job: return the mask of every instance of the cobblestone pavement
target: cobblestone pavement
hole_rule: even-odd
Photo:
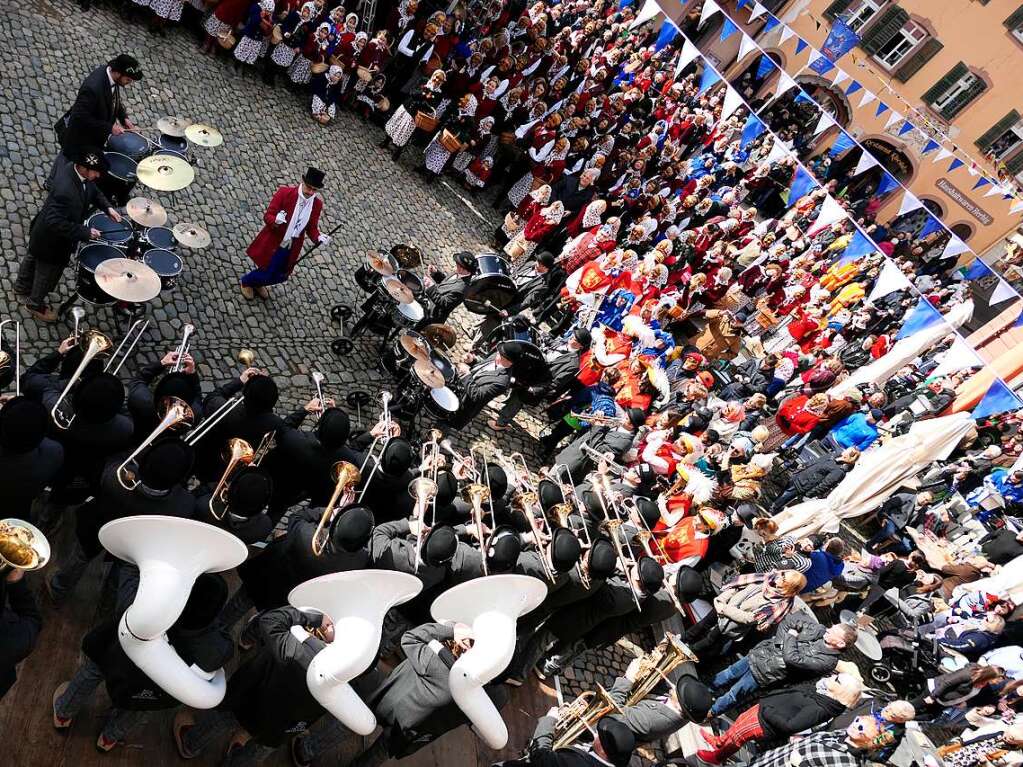
[[[454,251],[485,249],[499,216],[476,198],[471,208],[444,182],[427,187],[411,167],[419,155],[409,150],[399,166],[377,145],[382,131],[345,112],[327,129],[309,119],[305,95],[267,88],[251,71],[236,76],[223,57],[218,62],[200,54],[195,40],[184,30],[172,30],[166,38],[150,36],[142,24],[125,22],[107,3],[83,14],[71,0],[25,0],[7,5],[0,21],[2,39],[17,43],[0,49],[0,63],[7,75],[0,105],[0,163],[3,221],[0,225],[0,288],[3,292],[3,317],[20,315],[23,322],[23,356],[28,364],[55,347],[68,331],[67,326],[37,323],[14,301],[12,289],[18,263],[25,251],[31,219],[45,198],[41,186],[57,149],[51,126],[73,101],[77,86],[90,70],[119,52],[129,52],[141,59],[146,78],[127,90],[128,114],[139,126],[154,126],[158,118],[174,114],[213,124],[225,134],[225,145],[215,149],[196,148],[196,181],[184,191],[164,193],[135,189],[167,206],[171,224],[188,220],[208,228],[214,244],[203,251],[184,251],[185,271],[174,289],[151,302],[153,325],[140,346],[141,358],[152,359],[177,345],[184,322],[198,328],[191,345],[206,387],[236,375],[240,368],[234,357],[242,346],[257,350],[259,366],[267,368],[281,386],[284,405],[290,407],[313,395],[309,372],[319,368],[328,378],[327,392],[339,398],[355,386],[376,393],[391,381],[376,368],[377,345],[370,336],[359,341],[352,356],[338,360],[328,348],[338,329],[330,323],[329,308],[338,301],[353,304],[363,297],[352,276],[367,248],[406,242],[419,246],[430,260],[449,267]],[[246,301],[238,291],[238,277],[250,267],[243,250],[259,228],[264,207],[279,184],[295,182],[310,163],[326,171],[324,232],[342,224],[330,246],[317,250],[285,288],[275,288],[270,302]],[[584,655],[566,674],[566,695],[611,682],[631,656],[619,647],[605,653]],[[516,427],[500,436],[502,446],[532,454],[539,421],[523,412]],[[89,614],[79,610],[71,619],[62,614],[63,631],[77,637],[89,624]],[[87,323],[119,336],[109,311],[90,311]],[[483,418],[454,437],[463,446],[488,430]],[[73,268],[69,268],[59,290],[63,299],[74,288]],[[460,311],[454,321],[463,328],[473,317]],[[87,740],[73,750],[80,755],[92,750]],[[544,711],[534,699],[531,718]],[[481,765],[494,755],[478,750]],[[455,750],[453,763],[469,762]]]

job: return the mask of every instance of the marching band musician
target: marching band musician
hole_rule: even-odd
[[[217,508],[219,499],[214,499],[212,492],[196,493],[196,519],[232,533],[248,546],[265,541],[273,530],[276,522],[267,512],[273,493],[273,481],[267,472],[260,467],[248,465],[236,470],[232,475],[226,488],[224,506],[219,512],[224,516],[218,517],[210,507]]]
[[[42,616],[37,607],[35,599],[24,578],[25,570],[12,567],[4,576],[0,583],[0,701],[15,683],[17,665],[32,653],[42,626]]]
[[[49,415],[40,403],[23,396],[10,399],[0,407],[0,495],[4,500],[4,515],[29,520],[32,503],[57,476],[64,462],[64,448],[59,442],[46,436]]]
[[[596,725],[596,736],[590,745],[577,744],[567,748],[554,750],[554,730],[559,710],[555,707],[539,720],[531,741],[528,754],[525,758],[498,763],[504,767],[607,767],[624,767],[629,764],[636,742],[634,735],[625,724],[611,717],[604,717]]]
[[[181,369],[176,371],[172,369],[178,360],[178,352],[170,351],[161,360],[143,367],[129,379],[127,386],[127,404],[138,433],[149,433],[161,419],[158,408],[166,397],[173,396],[185,402],[191,409],[196,421],[202,417],[202,397],[199,377],[195,371],[195,362],[191,355],[186,352],[182,360]]]
[[[645,422],[646,415],[640,408],[629,408],[616,425],[591,426],[558,454],[555,458],[555,463],[566,465],[573,480],[578,483],[595,467],[591,454],[583,446],[598,454],[610,454],[610,460],[621,464],[623,457],[633,445],[636,432]]]
[[[463,303],[466,290],[478,268],[475,256],[468,251],[461,251],[454,254],[455,271],[447,276],[432,264],[427,267],[427,272],[433,283],[426,288],[426,296],[429,300],[430,311],[420,324],[420,328],[430,324],[445,323],[452,312]]]
[[[361,495],[363,502],[379,514],[381,521],[390,521],[407,517],[412,512],[414,500],[407,492],[407,487],[415,475],[411,470],[415,457],[415,452],[407,440],[394,435],[387,443],[382,452],[375,473],[372,468],[376,456],[370,456],[367,463],[365,454],[354,453],[352,462],[357,466],[365,465],[362,470]],[[395,421],[391,423],[392,434],[399,434],[400,427]],[[383,424],[378,424],[373,430],[381,430],[385,428]]]
[[[616,678],[609,692],[611,697],[620,706],[620,712],[609,713],[609,717],[626,725],[634,736],[638,744],[649,744],[663,739],[690,723],[700,723],[704,721],[713,702],[713,696],[709,688],[696,677],[682,674],[675,684],[657,695],[652,694],[631,706],[625,706],[640,669],[642,658],[635,658],[629,665],[624,675]],[[662,689],[666,686],[659,684]]]
[[[525,267],[516,273],[515,278],[517,293],[515,300],[500,310],[494,310],[478,325],[474,335],[482,342],[489,338],[494,330],[510,318],[529,312],[539,314],[540,310],[551,300],[553,291],[552,285],[557,278],[564,278],[563,270],[555,266],[554,255],[546,251],[541,253]]]
[[[448,420],[449,425],[456,429],[464,428],[493,400],[508,391],[513,382],[511,367],[523,356],[523,347],[519,341],[505,341],[499,343],[493,355],[469,368],[464,364],[460,366],[460,386],[462,393],[459,411]]]

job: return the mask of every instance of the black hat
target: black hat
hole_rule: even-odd
[[[486,466],[485,478],[491,492],[490,494],[492,499],[500,499],[505,495],[508,489],[508,479],[504,469],[497,465],[489,462]]]
[[[551,252],[547,251],[543,251],[537,256],[536,260],[538,264],[543,266],[548,269],[550,269],[554,266],[555,258]]]
[[[330,526],[330,536],[331,546],[334,551],[356,552],[368,543],[374,524],[374,518],[370,509],[364,506],[351,506],[339,512],[334,518]]]
[[[676,572],[675,585],[676,593],[679,599],[682,604],[687,604],[697,599],[702,592],[704,586],[702,577],[698,571],[688,566],[683,566]]]
[[[584,348],[589,348],[592,341],[592,337],[590,332],[586,327],[579,326],[574,329],[573,334],[574,340]]]
[[[194,448],[177,438],[162,440],[152,445],[143,452],[138,460],[139,479],[146,487],[156,491],[166,491],[184,482],[190,474],[194,461]]]
[[[198,576],[193,585],[181,614],[174,624],[173,628],[189,631],[195,631],[206,628],[218,617],[221,610],[227,601],[229,592],[227,581],[218,573],[203,573]]]
[[[0,408],[0,447],[13,453],[26,453],[36,448],[42,441],[46,432],[48,417],[45,407],[39,403],[24,396],[19,396],[10,400]]]
[[[84,350],[79,346],[75,346],[62,356],[59,367],[58,378],[66,380],[74,373],[84,357]],[[94,357],[86,367],[82,374],[82,381],[98,372],[101,371],[105,363],[100,357]]]
[[[609,761],[616,767],[625,767],[629,762],[636,744],[635,737],[631,730],[623,723],[610,717],[604,717],[597,723],[597,737],[606,754]]]
[[[613,574],[617,565],[617,556],[613,543],[607,537],[598,537],[593,540],[588,560],[588,568],[590,576],[595,579],[604,579]]]
[[[538,484],[538,497],[542,508],[545,513],[549,512],[554,505],[564,503],[565,501],[564,495],[559,485],[550,479],[544,478]]]
[[[347,442],[350,435],[350,419],[346,412],[336,407],[332,407],[324,410],[316,426],[316,435],[322,446],[328,449],[334,449],[342,446]]]
[[[498,353],[503,357],[514,363],[522,357],[525,351],[524,346],[520,341],[505,341],[498,344],[497,349]]]
[[[187,403],[193,402],[199,395],[201,391],[198,374],[192,373],[187,373],[183,371],[168,372],[156,384],[153,395],[154,401],[158,403],[166,397],[171,396],[176,397]]]
[[[387,444],[382,455],[380,469],[388,475],[394,477],[402,474],[410,468],[414,459],[414,452],[409,442],[402,438],[392,438]]]
[[[648,556],[641,556],[637,564],[638,580],[643,591],[649,594],[655,593],[662,588],[664,579],[664,574],[662,566],[654,559]]]
[[[457,540],[453,529],[446,525],[434,527],[424,540],[422,554],[423,560],[427,565],[435,567],[443,565],[452,559],[457,547]]]
[[[582,502],[585,512],[592,518],[599,519],[603,517],[604,513],[600,498],[597,492],[593,490],[584,490],[581,494],[580,499]]]
[[[507,572],[516,564],[518,557],[521,552],[521,543],[518,532],[512,527],[504,525],[496,528],[489,539],[486,554],[488,569],[491,574]]]
[[[137,59],[131,55],[122,53],[118,55],[113,59],[108,62],[109,68],[135,80],[141,80],[144,76],[140,65]]]
[[[450,471],[446,470],[442,470],[437,473],[436,480],[437,486],[436,503],[437,507],[446,506],[452,503],[458,495],[458,481]]]
[[[656,523],[660,520],[660,511],[656,503],[647,497],[637,495],[634,499],[639,515],[645,524],[646,528],[653,528]]]
[[[477,261],[475,255],[467,251],[462,251],[455,253],[453,259],[457,265],[470,272],[475,273],[477,266]]]
[[[239,516],[250,518],[264,511],[271,498],[273,487],[272,480],[268,474],[260,468],[252,466],[247,466],[238,471],[230,481],[227,499],[230,512]]]
[[[646,421],[646,414],[642,409],[634,407],[627,410],[626,414],[630,423],[634,428],[638,428],[644,425]]]
[[[551,547],[551,557],[553,569],[558,573],[564,573],[575,567],[581,557],[581,544],[574,534],[566,528],[559,528],[554,531]]]
[[[714,698],[711,692],[705,684],[695,677],[684,675],[677,680],[675,688],[681,711],[693,722],[699,723],[705,720],[714,702]]]
[[[320,189],[324,187],[325,176],[324,172],[314,167],[310,166],[302,177],[303,182],[316,189]]]
[[[97,171],[105,173],[110,168],[103,152],[96,148],[87,146],[79,149],[73,153],[72,160],[75,164],[80,165],[90,170]]]
[[[76,422],[92,424],[104,423],[111,420],[121,409],[124,402],[125,390],[121,381],[116,377],[108,373],[102,372],[82,381],[72,396],[73,408],[76,415]]]
[[[254,375],[248,379],[243,388],[243,398],[247,414],[262,413],[269,412],[278,401],[279,393],[278,387],[272,378],[266,375]]]
[[[14,380],[16,373],[15,367],[13,364],[9,364],[0,369],[0,391],[2,391],[8,387]]]

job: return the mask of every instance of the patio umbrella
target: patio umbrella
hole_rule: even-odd
[[[797,538],[819,532],[836,533],[842,520],[861,516],[875,510],[900,487],[934,461],[944,460],[975,426],[968,413],[959,413],[948,416],[917,421],[906,434],[892,438],[862,454],[853,468],[827,498],[813,499],[787,508],[773,517],[779,526],[779,533]]]

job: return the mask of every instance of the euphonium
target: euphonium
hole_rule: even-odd
[[[625,703],[626,707],[634,706],[647,697],[657,684],[662,680],[671,683],[667,676],[682,663],[691,662],[698,662],[698,658],[675,634],[667,633],[660,643],[640,661],[641,668]]]
[[[314,555],[320,556],[326,547],[329,536],[328,526],[336,509],[348,505],[354,496],[354,488],[361,480],[361,473],[358,467],[348,461],[337,461],[332,468],[332,477],[335,482],[335,487],[312,538],[311,547]],[[338,502],[343,493],[345,497],[344,502]]]
[[[48,540],[38,528],[22,520],[10,518],[0,521],[0,570],[5,570],[7,567],[29,571],[40,569],[47,563],[50,557],[50,546]]]
[[[599,720],[612,711],[621,709],[604,687],[598,684],[597,690],[584,692],[564,708],[555,725],[553,750],[569,747],[586,732],[593,730]]]
[[[231,476],[239,465],[248,465],[253,461],[254,451],[250,443],[240,438],[231,438],[226,448],[224,458],[228,463],[220,479],[209,500],[209,509],[214,518],[221,520],[227,514],[227,498],[228,484]],[[214,506],[215,501],[222,504],[222,511],[218,514]]]

